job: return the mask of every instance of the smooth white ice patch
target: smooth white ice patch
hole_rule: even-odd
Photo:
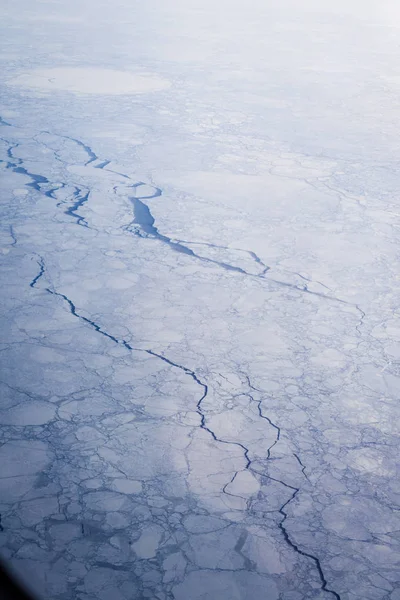
[[[0,462],[2,469],[1,477],[15,477],[25,475],[32,475],[44,470],[49,461],[49,457],[47,445],[43,442],[39,441],[33,441],[13,440],[2,445],[0,449]]]
[[[258,481],[249,470],[239,472],[231,483],[226,488],[228,493],[234,495],[240,496],[245,498],[250,497],[259,491],[260,485]]]
[[[0,410],[0,424],[21,426],[36,425],[42,425],[51,421],[54,417],[56,408],[52,404],[39,400],[37,401],[32,401],[12,407],[6,410]]]
[[[126,496],[115,492],[98,491],[88,493],[84,498],[85,505],[89,510],[98,511],[103,511],[107,512],[112,511],[116,511],[123,507],[126,502]]]
[[[163,534],[163,530],[157,525],[152,525],[146,529],[144,529],[139,540],[135,542],[132,546],[137,556],[142,559],[150,559],[155,557]]]
[[[169,81],[154,74],[140,74],[124,71],[89,67],[87,68],[59,68],[37,69],[21,75],[11,80],[9,85],[31,88],[43,91],[67,91],[79,94],[100,94],[105,95],[138,94],[153,92],[166,89],[171,86]]]
[[[113,483],[112,486],[116,491],[121,492],[125,494],[136,494],[141,493],[142,489],[142,484],[140,481],[136,481],[120,478],[116,478]]]

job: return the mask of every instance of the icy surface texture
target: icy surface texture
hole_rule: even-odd
[[[400,600],[400,485],[398,463],[400,402],[399,241],[400,237],[399,176],[400,13],[390,1],[234,0],[82,0],[30,2],[23,0],[3,5],[0,22],[1,328],[0,552],[45,600]]]

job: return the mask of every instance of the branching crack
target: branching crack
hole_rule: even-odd
[[[103,329],[94,321],[80,314],[72,300],[65,295],[50,288],[45,288],[49,294],[62,298],[67,305],[71,314],[91,327],[96,331],[116,344],[124,346],[129,351],[143,352],[161,360],[170,366],[181,370],[203,389],[196,405],[196,411],[200,418],[200,428],[207,432],[215,442],[241,447],[246,461],[245,469],[251,470],[251,460],[249,456],[249,449],[243,443],[220,439],[211,428],[207,426],[205,413],[202,408],[202,404],[208,394],[208,385],[201,380],[195,371],[170,359],[165,356],[150,349],[142,349],[133,347],[127,340],[117,338]],[[320,560],[316,556],[302,550],[292,541],[285,526],[285,522],[288,516],[285,508],[294,500],[300,489],[268,475],[267,478],[278,483],[291,490],[291,496],[278,510],[282,517],[279,527],[287,544],[298,554],[308,558],[314,562],[321,581],[321,589],[334,596],[337,600],[341,600],[339,594],[329,588],[323,572]],[[267,459],[269,459],[271,450],[280,439],[281,429],[269,418],[262,413],[261,402],[250,396],[252,401],[257,402],[259,416],[267,421],[277,432],[275,441],[268,450]],[[233,482],[237,474],[236,472],[231,481],[223,487],[224,494],[228,485]],[[246,376],[249,387],[254,390],[259,391],[252,385],[248,376]],[[45,268],[42,261],[39,276],[43,274]],[[296,454],[297,461],[302,464],[300,460]]]
[[[13,153],[14,149],[18,148],[21,144],[12,144],[8,141],[4,140],[9,146],[7,150],[7,155],[10,160],[7,164],[6,167],[15,173],[25,175],[32,180],[26,185],[52,199],[56,199],[55,192],[61,188],[65,187],[66,183],[56,184],[52,184],[48,178],[42,175],[31,172],[25,167],[23,159],[15,157]],[[75,200],[72,206],[68,208],[64,211],[66,215],[74,217],[78,225],[89,228],[87,221],[75,211],[89,200],[90,190],[81,195],[82,190],[77,187],[74,194]],[[87,152],[89,159],[85,164],[85,166],[91,163],[92,161],[97,160],[97,156],[91,151],[90,147],[73,138],[66,138],[70,139],[82,147]],[[106,161],[103,165],[99,165],[97,168],[104,168],[102,167],[110,161]],[[59,202],[56,206],[60,206],[63,202]]]
[[[276,482],[291,490],[293,495],[283,504],[281,506],[278,511],[283,517],[279,524],[279,528],[281,531],[287,544],[297,553],[312,560],[316,567],[321,583],[321,589],[326,592],[334,596],[338,600],[342,600],[338,593],[327,587],[328,583],[323,572],[320,560],[316,556],[302,550],[293,542],[284,524],[288,516],[288,515],[285,509],[295,498],[301,489],[291,485],[281,480],[275,478],[266,474],[266,478]],[[280,439],[281,429],[262,413],[261,408],[261,399],[258,403],[258,407],[260,416],[268,421],[271,425],[277,429],[277,437],[275,441],[268,450],[267,456],[267,460],[270,459],[270,452]],[[308,481],[308,477],[305,471],[306,468],[297,454],[293,455],[302,468],[302,472]],[[245,377],[250,388],[255,391],[262,392],[252,385],[249,377],[246,375]]]
[[[9,228],[10,234],[10,235],[13,241],[12,242],[11,246],[15,246],[17,243],[17,239],[15,234],[14,229],[12,225],[11,224]]]
[[[233,249],[222,246],[197,242],[185,242],[181,240],[175,240],[159,232],[150,209],[145,201],[162,195],[161,189],[153,186],[154,193],[141,196],[137,194],[146,184],[140,181],[129,186],[134,190],[134,195],[130,198],[133,208],[133,220],[125,229],[145,237],[156,239],[169,246],[172,250],[189,256],[203,262],[216,265],[224,269],[291,289],[356,308],[361,316],[355,330],[361,335],[360,329],[366,315],[359,306],[330,295],[308,289],[307,284],[303,286],[277,280],[270,277],[270,268],[252,251],[242,249],[264,270],[256,275],[240,267],[195,253],[188,245],[203,245],[228,250]],[[77,307],[69,297],[47,286],[46,292],[63,300],[72,315],[106,338],[130,351],[142,352],[154,357],[180,370],[192,379],[202,390],[196,405],[196,411],[200,418],[200,428],[207,432],[215,442],[241,447],[246,462],[245,469],[251,470],[252,461],[249,457],[250,450],[242,443],[219,438],[213,430],[208,427],[203,407],[203,403],[208,394],[208,386],[198,375],[196,371],[173,361],[165,356],[150,349],[134,348],[126,339],[119,339],[106,331],[99,324],[79,313]],[[285,501],[278,510],[282,518],[278,526],[286,542],[296,553],[311,560],[314,564],[318,572],[322,590],[341,600],[340,595],[329,588],[319,558],[312,554],[301,550],[291,538],[285,524],[288,518],[287,507],[296,497],[300,489],[268,475],[266,477],[290,490],[290,498]],[[15,157],[13,152],[20,144],[9,144],[7,152],[8,159],[7,168],[18,174],[26,175],[31,180],[27,185],[51,198],[55,198],[54,192],[60,188],[60,184],[55,187],[45,176],[33,173],[27,170],[22,159]],[[91,148],[76,138],[65,136],[59,136],[74,142],[86,152],[88,159],[84,164],[118,174],[132,182],[128,175],[107,168],[111,161],[105,160],[101,161]],[[64,213],[75,218],[78,225],[88,228],[88,222],[76,211],[89,200],[90,190],[83,193],[79,187],[73,194],[74,202]],[[248,394],[251,401],[256,403],[259,417],[265,419],[276,432],[276,437],[267,452],[267,460],[271,459],[271,451],[280,440],[281,428],[262,412],[262,402],[255,399],[252,395]],[[38,260],[39,272],[29,284],[33,289],[45,272],[45,261],[42,257]],[[302,472],[307,479],[306,469],[298,455],[294,454],[296,459],[302,468]],[[237,551],[241,552],[244,543],[244,538],[238,542]],[[228,493],[226,489],[236,478],[238,471],[229,483],[224,486],[223,492]],[[10,231],[14,246],[17,242],[11,225]],[[6,122],[0,117],[0,125],[12,126]],[[257,390],[251,384],[250,379],[246,377],[250,389]],[[309,280],[298,274],[302,279]]]
[[[179,252],[206,263],[214,264],[226,270],[236,272],[245,276],[268,282],[274,283],[279,286],[291,289],[307,294],[356,308],[363,315],[360,323],[356,328],[360,336],[361,334],[359,328],[365,313],[356,305],[336,297],[332,295],[310,290],[307,285],[301,286],[292,283],[280,281],[269,276],[270,267],[264,264],[258,256],[252,251],[246,251],[255,261],[255,262],[263,267],[263,272],[256,274],[251,273],[241,268],[222,261],[218,261],[195,253],[187,244],[194,245],[202,245],[211,247],[228,249],[228,248],[211,244],[204,243],[175,240],[163,234],[161,234],[155,224],[155,220],[148,206],[143,200],[158,197],[162,195],[162,189],[154,187],[155,191],[153,195],[141,196],[136,195],[136,191],[147,184],[141,182],[137,182],[131,186],[135,190],[135,195],[129,198],[133,206],[134,217],[133,221],[125,227],[125,230],[132,232],[132,227],[136,225],[142,233],[141,237],[150,237],[168,245],[174,251]],[[308,282],[313,281],[297,273],[297,275],[301,278]],[[316,282],[328,290],[330,289],[320,282]],[[133,230],[137,235],[138,231]]]
[[[336,592],[328,587],[328,583],[323,572],[320,560],[315,556],[300,549],[291,539],[285,526],[285,522],[288,516],[288,515],[285,511],[286,506],[294,500],[300,489],[284,484],[287,487],[293,490],[292,496],[280,507],[279,512],[283,517],[283,518],[279,524],[280,531],[281,530],[286,541],[297,553],[312,560],[314,563],[318,572],[321,582],[321,589],[326,592],[331,594],[336,600],[341,600],[341,596]]]
[[[306,479],[309,480],[308,476],[305,471],[306,467],[302,462],[298,455],[296,454],[294,454],[294,456],[302,468],[302,472]]]
[[[39,260],[37,262],[38,266],[39,264],[40,269],[38,273],[30,283],[30,287],[33,288],[37,285],[36,284],[43,275],[45,271],[45,267],[43,258],[39,256]]]
[[[250,250],[246,251],[256,263],[263,267],[263,272],[256,274],[251,273],[242,268],[222,261],[218,261],[195,253],[187,244],[196,245],[204,245],[217,248],[227,248],[211,244],[196,242],[184,242],[173,239],[161,233],[155,225],[155,220],[148,206],[143,200],[148,200],[162,195],[162,189],[153,186],[154,194],[140,196],[135,195],[130,198],[134,211],[134,220],[123,229],[138,234],[134,228],[135,224],[142,233],[140,237],[151,237],[168,245],[172,250],[189,256],[203,262],[216,265],[226,270],[236,272],[243,275],[273,283],[279,286],[295,290],[307,294],[354,307],[362,316],[356,328],[358,335],[362,335],[360,330],[365,314],[359,306],[328,294],[310,290],[307,285],[301,286],[292,283],[280,281],[269,276],[270,267],[264,264],[255,252]],[[22,166],[23,160],[13,156],[12,150],[20,144],[10,145],[6,154],[16,162],[8,163],[7,167],[18,173],[24,174],[31,178],[33,182],[26,184],[54,199],[54,192],[58,187],[43,191],[40,186],[50,184],[47,178],[30,172]],[[119,175],[131,181],[129,175],[105,168],[110,164],[110,160],[101,160],[90,146],[73,137],[62,135],[58,135],[63,138],[74,142],[86,152],[88,159],[83,165],[87,166],[99,160],[98,164],[93,164],[94,168],[102,169]],[[81,189],[75,195],[77,199],[72,206],[65,211],[66,214],[75,218],[78,225],[89,228],[87,221],[75,211],[89,200],[90,191],[80,196]],[[130,185],[135,192],[142,186],[148,186],[144,182],[140,181]],[[309,278],[296,274],[301,278],[309,282]],[[329,290],[324,284],[317,282],[322,286]],[[0,120],[0,124],[11,125],[4,123]],[[50,133],[45,131],[41,133]]]
[[[78,188],[74,193],[76,200],[73,205],[65,210],[65,214],[66,214],[75,218],[77,222],[77,225],[80,225],[84,227],[89,228],[89,226],[85,218],[80,215],[76,211],[87,202],[89,201],[90,191],[88,191],[81,196],[82,189]]]

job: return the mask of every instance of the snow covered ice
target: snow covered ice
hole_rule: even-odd
[[[1,8],[0,188],[1,350],[0,555],[45,600],[400,600],[400,492],[398,452],[400,415],[399,206],[398,132],[400,83],[399,48],[400,11],[392,1],[199,0],[19,1]]]

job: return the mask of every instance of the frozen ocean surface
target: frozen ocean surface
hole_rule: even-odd
[[[400,9],[392,0],[98,0],[20,1],[3,3],[0,22],[1,340],[0,553],[44,600],[400,600],[400,482],[399,478],[400,378],[400,181],[399,158],[400,76]]]

